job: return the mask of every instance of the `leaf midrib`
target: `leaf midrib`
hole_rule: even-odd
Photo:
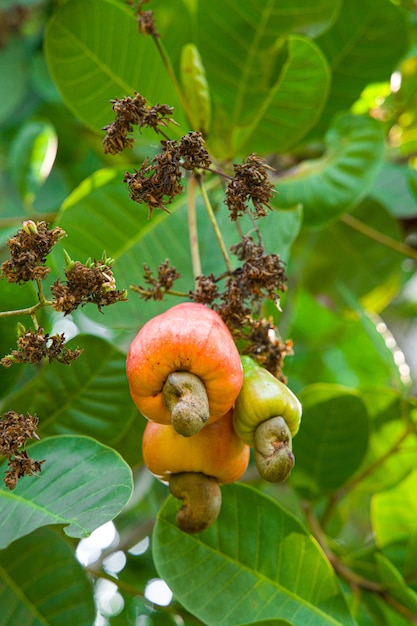
[[[297,595],[293,592],[267,577],[260,572],[252,569],[243,563],[222,552],[217,551],[211,546],[201,541],[197,541],[193,536],[189,539],[194,540],[199,545],[210,551],[214,555],[219,556],[233,565],[248,572],[253,577],[276,588],[282,594],[287,596],[296,602],[303,605],[318,616],[327,620],[323,623],[332,624],[335,626],[343,626],[341,623],[331,616],[325,613],[309,602],[302,597]],[[176,530],[177,529],[176,525],[165,518],[164,518],[159,520],[162,521]],[[353,626],[354,622],[350,622]]]

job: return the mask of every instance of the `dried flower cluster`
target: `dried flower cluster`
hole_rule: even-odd
[[[141,130],[144,127],[150,127],[157,133],[162,133],[161,127],[167,127],[169,123],[177,124],[171,116],[174,109],[167,105],[158,103],[153,106],[147,105],[147,99],[135,92],[134,97],[128,96],[124,98],[111,100],[113,110],[116,114],[116,119],[110,124],[101,129],[107,132],[103,140],[104,153],[116,154],[122,151],[126,148],[132,148],[134,141],[134,137],[127,137],[128,133],[133,132],[136,125]]]
[[[138,23],[138,30],[144,35],[149,34],[155,38],[159,38],[159,33],[157,32],[155,22],[154,23],[153,11],[143,11],[142,8],[143,4],[147,3],[149,0],[140,0],[136,3],[135,0],[125,0],[125,3],[135,8],[135,13],[136,19]]]
[[[150,218],[154,209],[159,209],[167,211],[166,205],[171,203],[173,199],[184,191],[181,168],[192,170],[199,168],[207,169],[211,163],[204,145],[204,141],[200,132],[190,132],[179,141],[161,141],[163,152],[156,154],[150,162],[146,159],[135,173],[126,172],[123,180],[128,186],[130,198],[139,203],[144,203],[148,205]]]
[[[271,210],[270,200],[272,199],[274,191],[274,185],[269,181],[268,170],[272,169],[266,164],[264,159],[252,154],[241,164],[234,164],[234,177],[229,183],[225,191],[226,195],[225,202],[229,210],[231,220],[235,221],[249,210],[253,213],[255,217],[263,217],[267,215],[267,209]]]
[[[65,364],[69,364],[80,356],[82,350],[78,349],[72,350],[65,347],[65,338],[64,334],[58,334],[51,336],[44,332],[44,328],[39,328],[35,331],[27,330],[20,326],[17,342],[17,348],[1,359],[0,363],[7,368],[11,366],[15,363],[22,363],[33,364],[41,362],[44,358],[48,359],[51,364],[54,361]]]
[[[271,321],[259,318],[262,301],[267,298],[276,301],[279,293],[286,290],[286,277],[284,265],[278,254],[266,254],[263,245],[255,243],[251,237],[246,236],[237,244],[230,249],[241,262],[240,266],[225,278],[225,285],[223,291],[219,290],[218,285],[223,276],[217,278],[212,275],[198,277],[197,289],[188,295],[193,301],[200,302],[210,306],[218,312],[236,339],[244,342],[243,352],[249,354],[278,378],[282,378],[283,357],[291,353],[291,342],[283,343]]]
[[[104,306],[127,300],[127,294],[125,290],[117,290],[112,268],[113,260],[108,258],[103,254],[102,260],[87,261],[85,265],[77,261],[69,261],[69,266],[65,269],[66,281],[62,282],[58,278],[50,288],[54,298],[52,305],[55,310],[62,312],[66,315],[70,313],[80,306],[90,303],[96,304],[100,312]]]
[[[152,288],[144,288],[140,286],[133,286],[132,289],[138,293],[146,301],[152,299],[158,301],[162,300],[165,294],[171,290],[175,281],[181,277],[175,268],[169,265],[169,261],[168,259],[158,267],[157,274],[157,278],[154,277],[151,270],[147,264],[143,264],[144,270],[144,282]]]
[[[258,228],[259,245],[251,237],[241,235],[241,241],[230,249],[240,262],[238,268],[215,278],[214,274],[198,276],[195,289],[187,294],[191,300],[210,306],[219,313],[237,340],[243,343],[243,352],[250,354],[276,376],[282,378],[282,366],[284,357],[292,352],[291,342],[282,342],[273,323],[261,317],[262,302],[266,299],[277,301],[278,293],[286,290],[286,276],[284,266],[279,255],[265,253]],[[167,206],[184,190],[182,182],[182,169],[191,171],[210,170],[211,161],[200,132],[190,132],[179,140],[161,140],[162,151],[150,160],[146,159],[134,173],[126,172],[124,178],[131,200],[148,205],[149,219],[156,208],[168,212]],[[252,152],[241,164],[234,164],[234,176],[230,178],[225,191],[225,203],[229,210],[230,219],[235,222],[246,213],[256,218],[265,217],[272,208],[270,203],[275,189],[269,178],[270,168],[263,159]],[[106,127],[107,133],[104,143],[105,151],[114,153],[132,145],[127,135],[135,126],[149,125],[158,133],[158,115],[152,123],[145,122],[151,109],[146,103],[146,99],[136,93],[134,98],[112,101],[117,117],[113,124]],[[144,285],[131,287],[145,300],[161,300],[166,294],[175,293],[172,288],[174,283],[180,276],[174,267],[170,267],[168,260],[158,267],[158,276],[154,277],[149,267],[144,265]],[[141,20],[140,30],[154,34],[153,16],[142,10],[143,0],[138,3],[137,14]],[[171,115],[172,109],[167,108],[167,115]]]
[[[45,460],[39,461],[35,461],[29,457],[24,448],[28,439],[39,439],[36,430],[38,423],[38,418],[29,414],[25,416],[14,411],[9,411],[4,414],[0,420],[0,455],[8,458],[8,467],[4,479],[5,484],[11,491],[16,487],[18,479],[26,475],[35,475],[41,472],[41,467]]]
[[[10,258],[4,262],[1,267],[2,275],[6,277],[9,282],[14,283],[21,283],[33,280],[42,280],[46,277],[50,270],[45,266],[46,258],[58,240],[65,236],[65,232],[61,228],[57,227],[50,230],[46,222],[35,222],[28,220],[22,224],[21,229],[12,237],[6,242],[10,250]]]

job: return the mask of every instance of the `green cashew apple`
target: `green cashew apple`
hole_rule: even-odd
[[[235,403],[233,414],[233,426],[240,439],[254,448],[254,457],[260,475],[266,480],[273,482],[281,482],[287,478],[294,465],[294,456],[292,452],[292,438],[298,431],[301,419],[302,411],[300,402],[290,389],[283,383],[249,357],[241,356],[244,375],[243,385]]]

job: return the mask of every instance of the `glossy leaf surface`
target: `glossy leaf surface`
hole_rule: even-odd
[[[81,566],[75,559],[74,552],[69,543],[54,530],[44,528],[18,540],[10,547],[0,552],[0,603],[2,607],[0,618],[0,626],[74,626],[91,626],[95,617],[95,609],[91,591],[91,584]]]
[[[304,210],[304,223],[308,226],[319,226],[331,221],[350,210],[364,197],[371,186],[381,164],[384,150],[384,138],[382,126],[376,121],[366,117],[349,115],[342,115],[335,122],[326,136],[326,152],[320,159],[306,160],[292,172],[283,175],[277,185],[281,207],[292,206],[297,202],[302,203]]]
[[[64,532],[71,537],[86,537],[93,530],[116,516],[129,499],[132,491],[132,479],[130,469],[121,457],[113,450],[88,437],[64,435],[45,439],[32,445],[29,454],[35,460],[46,460],[42,467],[41,476],[26,476],[20,479],[15,490],[10,491],[1,483],[0,490],[0,547],[5,548],[12,542],[43,526],[54,524],[64,525]],[[4,461],[0,469],[2,474],[7,469]]]
[[[350,615],[330,566],[315,543],[297,520],[272,500],[247,486],[236,484],[222,487],[223,503],[218,520],[211,528],[199,535],[186,535],[175,526],[175,515],[178,505],[174,498],[169,497],[159,514],[153,537],[153,551],[156,567],[182,604],[210,626],[235,626],[253,620],[277,618],[287,620],[295,626],[316,625],[351,626],[355,623]],[[204,587],[204,603],[201,594]]]
[[[177,98],[151,37],[144,37],[138,33],[134,14],[127,6],[113,0],[91,0],[87,4],[82,0],[70,0],[57,11],[49,22],[46,34],[45,48],[49,69],[63,99],[74,115],[97,134],[102,127],[114,120],[109,100],[132,95],[138,90],[152,105],[158,102],[167,102],[181,113]]]
[[[309,386],[299,395],[303,408],[302,427],[294,440],[293,447],[296,463],[290,479],[296,488],[300,489],[303,494],[312,499],[335,490],[343,484],[357,470],[361,463],[367,448],[369,428],[366,408],[359,395],[352,390],[334,385],[317,384]]]
[[[105,444],[114,446],[126,433],[138,415],[137,411],[130,397],[125,371],[125,354],[114,348],[109,342],[94,336],[78,336],[66,345],[71,349],[80,348],[84,350],[81,356],[69,366],[58,363],[49,364],[45,362],[37,376],[10,396],[5,399],[5,406],[12,406],[15,411],[37,413],[40,421],[39,430],[41,436],[47,436],[63,434],[76,434],[93,436]]]

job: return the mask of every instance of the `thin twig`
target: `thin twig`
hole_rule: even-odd
[[[394,250],[404,255],[417,260],[417,250],[382,233],[373,228],[349,214],[345,214],[340,217],[341,221],[359,232],[381,244]]]
[[[197,278],[202,275],[201,259],[199,249],[198,233],[197,224],[195,190],[196,192],[197,181],[196,177],[193,173],[188,181],[187,192],[188,220],[189,236],[193,273],[195,285],[197,286]]]
[[[217,240],[229,274],[233,272],[233,268],[229,257],[221,234],[214,213],[211,203],[203,183],[201,176],[198,176],[198,181],[202,197],[209,217],[210,222],[212,226]]]
[[[363,590],[377,595],[404,617],[409,620],[410,624],[417,624],[417,616],[413,613],[405,606],[389,593],[389,588],[385,585],[366,578],[359,575],[340,560],[329,547],[325,534],[309,503],[304,501],[302,504],[306,517],[307,521],[312,533],[315,537],[327,558],[337,574],[341,576],[353,589],[359,588]]]
[[[321,520],[322,529],[326,527],[331,517],[335,506],[342,498],[376,470],[389,458],[396,452],[407,437],[411,434],[415,432],[417,428],[417,424],[409,424],[405,430],[385,453],[368,466],[364,468],[361,472],[357,473],[340,488],[332,494],[322,515]]]

